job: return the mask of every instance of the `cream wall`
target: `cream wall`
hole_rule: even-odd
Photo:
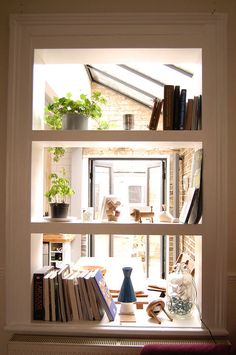
[[[236,174],[235,154],[236,150],[236,140],[234,136],[236,131],[236,108],[235,104],[236,94],[236,72],[235,68],[236,58],[236,0],[171,0],[148,0],[144,1],[130,0],[121,0],[117,1],[105,0],[89,0],[85,1],[77,0],[42,0],[38,1],[26,0],[10,0],[1,2],[0,21],[0,128],[0,159],[1,163],[0,176],[0,223],[1,227],[0,234],[0,324],[0,354],[5,355],[6,343],[7,336],[2,330],[4,322],[4,282],[5,260],[5,223],[5,206],[6,158],[6,121],[7,83],[9,40],[9,13],[51,13],[56,12],[60,13],[67,12],[71,13],[78,12],[166,12],[199,12],[212,13],[213,17],[215,12],[224,12],[228,14],[228,115],[228,180],[229,184],[228,205],[228,236],[223,236],[228,244],[229,299],[230,301],[228,328],[233,338],[236,339],[236,306],[232,304],[235,300],[236,288],[236,261],[235,257],[236,247],[235,226],[236,208],[235,204],[236,190],[235,182]]]

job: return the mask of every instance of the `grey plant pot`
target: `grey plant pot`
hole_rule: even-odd
[[[64,114],[62,117],[62,129],[65,130],[87,130],[88,128],[88,118],[80,114],[74,113],[67,113],[69,114]]]

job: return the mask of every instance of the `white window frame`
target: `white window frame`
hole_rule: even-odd
[[[31,153],[31,141],[45,141],[44,133],[40,131],[32,132],[32,68],[34,48],[118,48],[175,48],[203,48],[203,132],[181,132],[184,141],[192,141],[200,139],[203,143],[204,153],[204,179],[203,183],[204,199],[204,216],[202,225],[184,226],[178,232],[188,234],[202,235],[202,297],[201,306],[203,319],[214,335],[226,335],[226,279],[227,245],[227,144],[226,136],[227,132],[226,51],[226,28],[227,20],[224,14],[183,14],[177,13],[167,14],[159,13],[145,14],[77,14],[11,15],[10,60],[8,113],[7,180],[7,220],[6,229],[7,251],[6,255],[7,267],[6,284],[7,288],[6,329],[13,331],[51,333],[52,329],[49,325],[34,325],[31,321],[31,288],[32,272],[40,263],[41,249],[35,238],[30,238],[30,234],[43,232],[45,228],[41,223],[31,222],[31,169],[34,169],[40,159],[40,147],[36,143]],[[166,228],[153,226],[150,234],[176,234],[176,226],[171,225]],[[81,334],[81,328],[64,326],[53,328],[53,332]],[[159,140],[175,141],[177,136],[172,132],[165,132],[165,139],[158,135]],[[185,330],[181,329],[179,334],[207,334],[202,330],[191,329]],[[100,330],[89,327],[84,332],[98,334]],[[162,331],[162,335],[178,332],[178,328]],[[156,141],[155,132],[147,132],[151,140]],[[33,165],[31,168],[31,155],[38,150],[39,154],[34,155]],[[129,139],[134,140],[138,137],[129,131]],[[142,328],[142,333],[150,334],[150,330]],[[115,134],[121,141],[123,132]],[[53,140],[56,136],[52,134],[47,136]],[[67,227],[62,226],[60,231],[65,232]],[[103,333],[115,330],[101,329]],[[95,136],[89,133],[89,137],[93,140]],[[101,234],[105,227],[99,226]],[[71,231],[76,231],[76,227],[72,226]],[[62,137],[66,141],[66,134]],[[137,335],[137,329],[133,331]],[[158,232],[154,233],[156,227]],[[122,332],[120,328],[117,333]]]

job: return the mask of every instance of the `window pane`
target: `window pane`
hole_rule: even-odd
[[[142,201],[142,186],[128,186],[129,203],[141,203]]]
[[[94,256],[98,256],[102,258],[106,258],[110,256],[109,253],[109,235],[93,235],[93,243],[94,247],[93,248],[93,252]]]

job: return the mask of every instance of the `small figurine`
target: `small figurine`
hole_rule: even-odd
[[[108,221],[117,221],[119,216],[120,216],[120,211],[116,209],[121,205],[120,201],[118,201],[114,202],[112,199],[108,199],[106,203],[106,216],[107,214]]]
[[[137,209],[133,209],[132,213],[130,214],[134,219],[137,223],[138,222],[142,223],[142,218],[147,219],[149,219],[151,223],[153,223],[154,211],[153,213],[153,208],[152,206],[150,207],[151,211],[147,212],[146,211],[144,212]]]

